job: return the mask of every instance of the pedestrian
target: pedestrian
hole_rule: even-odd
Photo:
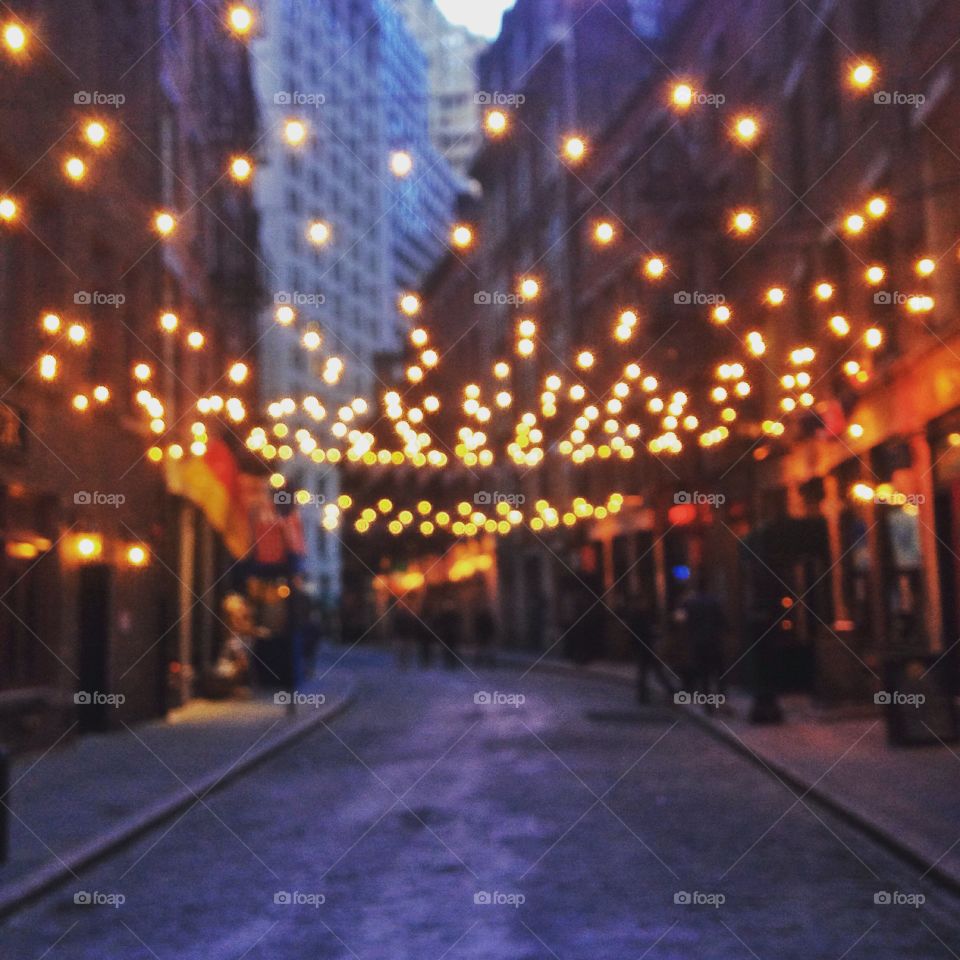
[[[693,668],[695,691],[706,697],[715,696],[722,698],[716,702],[721,703],[725,697],[723,642],[727,627],[725,614],[721,602],[708,590],[705,580],[701,575],[696,586],[683,603],[686,630]]]
[[[667,669],[657,652],[658,638],[654,616],[649,603],[642,599],[635,599],[626,609],[624,618],[634,644],[637,661],[636,695],[639,704],[648,704],[650,700],[649,678],[652,672],[662,689],[671,699],[676,691],[674,682],[668,675]]]

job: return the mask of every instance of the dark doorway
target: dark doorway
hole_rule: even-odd
[[[79,688],[81,695],[78,712],[78,721],[81,732],[104,732],[109,726],[106,699],[108,692],[108,642],[110,618],[110,567],[105,564],[84,566],[80,571],[79,594]]]

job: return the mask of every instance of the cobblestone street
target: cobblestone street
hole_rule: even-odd
[[[8,922],[0,931],[3,958],[270,960],[325,958],[372,960],[542,960],[796,958],[949,958],[960,941],[956,904],[909,867],[719,743],[668,706],[635,710],[628,689],[586,679],[548,677],[509,670],[399,673],[382,654],[367,653],[349,660],[358,681],[356,706],[319,731]]]

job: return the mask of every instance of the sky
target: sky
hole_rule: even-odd
[[[452,23],[461,24],[469,28],[474,33],[492,38],[498,35],[502,13],[514,5],[515,0],[436,0],[437,5]]]

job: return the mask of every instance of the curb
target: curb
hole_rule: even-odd
[[[809,797],[843,821],[863,833],[910,865],[921,870],[932,881],[955,895],[960,895],[960,875],[945,869],[930,860],[929,855],[899,838],[887,828],[815,784],[811,785],[806,778],[796,773],[783,763],[765,756],[751,748],[725,727],[691,706],[676,707],[691,720],[716,739],[734,750],[740,755],[793,789],[803,798]],[[519,658],[506,657],[501,661],[507,665],[558,675],[573,676],[611,682],[621,686],[633,686],[629,678],[616,673],[554,661],[544,661],[532,664]]]
[[[143,811],[128,817],[103,834],[69,851],[52,864],[38,868],[31,873],[5,887],[0,887],[0,920],[11,916],[79,873],[117,852],[151,830],[210,795],[225,787],[347,710],[355,702],[356,686],[351,682],[344,693],[326,709],[292,725],[236,762],[221,767],[196,779],[191,783]]]

